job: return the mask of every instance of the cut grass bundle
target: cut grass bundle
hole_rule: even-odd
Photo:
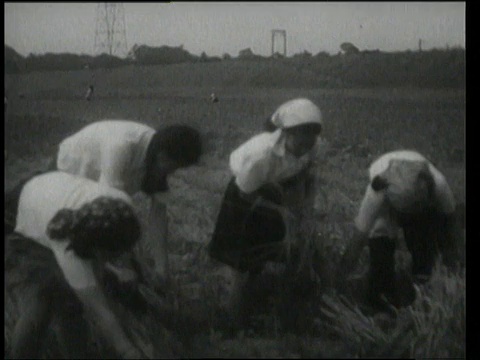
[[[322,311],[324,321],[324,330],[340,339],[354,356],[365,357],[403,357],[426,358],[461,358],[465,356],[465,276],[464,271],[454,272],[447,270],[445,266],[439,262],[436,266],[430,280],[423,285],[416,285],[416,298],[413,304],[405,308],[398,309],[391,307],[396,314],[395,318],[382,314],[368,316],[355,304],[345,297],[337,295],[324,295]]]

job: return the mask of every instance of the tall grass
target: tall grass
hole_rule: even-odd
[[[449,271],[441,262],[438,261],[431,278],[425,285],[415,285],[416,298],[413,304],[405,308],[399,309],[392,308],[396,314],[395,318],[384,315],[366,316],[356,304],[344,297],[337,295],[330,296],[325,295],[323,299],[325,306],[322,310],[323,315],[330,322],[324,329],[334,334],[346,345],[355,356],[364,357],[389,357],[396,358],[400,357],[419,358],[465,358],[465,350],[466,320],[465,315],[465,270],[458,272]]]

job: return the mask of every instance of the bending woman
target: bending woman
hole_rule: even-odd
[[[151,198],[148,218],[151,220],[144,239],[151,250],[158,287],[162,288],[168,279],[167,229],[168,225],[167,208],[158,195],[169,190],[168,178],[178,169],[188,167],[198,162],[202,152],[202,142],[200,134],[196,129],[185,125],[170,125],[157,130],[139,122],[124,120],[104,120],[91,123],[65,139],[59,145],[56,160],[56,169],[101,183],[123,191],[132,196],[137,193],[143,193]]]
[[[211,257],[233,268],[237,275],[235,294],[243,287],[243,274],[254,276],[260,272],[267,261],[279,260],[284,254],[284,241],[287,231],[287,226],[284,215],[285,208],[292,203],[301,203],[313,198],[311,167],[314,147],[323,125],[320,109],[308,99],[294,99],[281,105],[271,117],[268,131],[253,137],[234,151],[230,157],[230,166],[233,176],[227,187],[212,239],[209,245],[209,253]]]
[[[456,202],[446,178],[431,162],[418,152],[409,150],[399,150],[383,154],[369,167],[369,182],[355,221],[356,231],[347,248],[340,266],[339,280],[345,281],[347,274],[353,270],[364,247],[368,245],[370,252],[370,263],[368,277],[368,302],[375,309],[381,310],[389,307],[382,298],[384,297],[395,306],[401,306],[400,295],[406,296],[396,288],[395,251],[400,229],[412,258],[412,273],[415,282],[426,282],[430,278],[436,261],[439,255],[448,267],[455,268],[462,263],[463,256],[461,231],[456,214]],[[404,303],[408,304],[414,300],[413,286],[409,297]]]
[[[27,258],[42,252],[38,247],[50,250],[61,270],[59,274],[68,285],[61,295],[68,296],[68,292],[73,293],[79,301],[79,308],[87,318],[91,320],[109,345],[123,358],[135,358],[146,357],[132,343],[126,334],[104,293],[101,284],[105,269],[105,263],[130,250],[141,236],[140,224],[131,205],[130,197],[123,192],[86,179],[60,172],[52,172],[35,177],[27,182],[21,192],[18,205],[15,232],[7,237],[6,272],[15,266],[27,266],[22,262],[12,263],[13,257],[22,247],[26,251],[25,262],[37,260]],[[58,287],[58,279],[48,279],[40,277],[38,286],[23,304],[20,318],[16,324],[12,338],[12,358],[38,357],[41,350],[43,337],[50,324],[54,311],[62,307],[65,298],[59,298]],[[63,328],[61,332],[75,353],[71,357],[82,357],[86,344],[78,339],[85,334],[73,333],[71,328]]]

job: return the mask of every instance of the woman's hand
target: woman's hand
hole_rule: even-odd
[[[87,314],[98,328],[101,334],[116,351],[120,355],[127,359],[141,358],[145,357],[140,351],[136,350],[131,341],[124,331],[116,315],[111,308],[101,288],[97,286],[80,289],[74,289],[77,295],[83,304]]]
[[[120,354],[123,359],[143,359],[147,357],[142,353],[142,352],[137,349],[133,347],[130,347],[122,353]]]
[[[139,277],[136,272],[130,269],[123,267],[118,267],[110,263],[106,263],[105,268],[114,274],[121,283],[126,284],[134,284],[138,282]]]
[[[150,248],[151,254],[155,262],[154,269],[156,276],[156,280],[162,281],[168,279],[169,275],[168,248],[168,218],[166,205],[160,201],[156,197],[152,197],[147,222],[147,228],[144,236]]]
[[[355,233],[349,244],[347,246],[346,250],[343,255],[338,267],[336,278],[337,284],[341,287],[345,286],[347,279],[348,275],[353,272],[358,262],[358,259],[363,249],[367,245],[368,237],[365,233],[355,230]]]

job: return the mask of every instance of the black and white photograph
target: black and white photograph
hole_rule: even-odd
[[[20,359],[375,358],[466,359],[466,2],[170,2],[106,3],[84,2],[4,2],[4,359]]]

